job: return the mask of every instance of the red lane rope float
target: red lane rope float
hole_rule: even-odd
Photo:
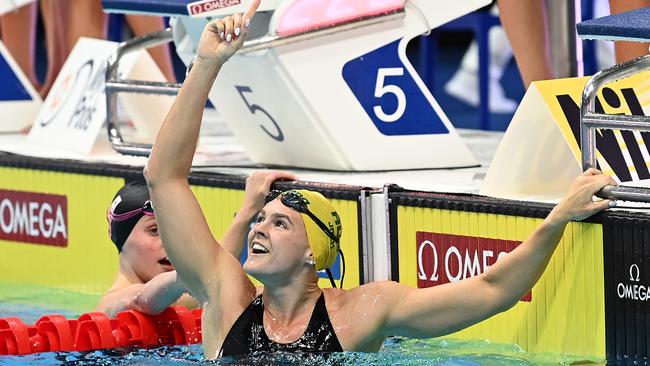
[[[120,312],[112,320],[103,313],[93,312],[84,314],[75,320],[70,320],[61,315],[49,315],[41,317],[34,325],[27,326],[19,318],[0,318],[0,355],[22,355],[46,352],[71,351],[86,351],[127,346],[148,347],[156,347],[166,345],[184,345],[200,343],[202,339],[201,326],[201,309],[190,310],[181,306],[171,306],[158,315],[148,315],[132,310]]]

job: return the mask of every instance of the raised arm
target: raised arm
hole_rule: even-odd
[[[202,33],[193,67],[182,86],[160,130],[144,173],[148,184],[165,251],[177,270],[179,277],[199,301],[206,301],[209,295],[215,295],[213,289],[207,290],[206,285],[218,279],[220,273],[230,273],[230,281],[248,281],[241,270],[238,261],[226,253],[213,237],[209,229],[200,207],[189,186],[188,177],[196,147],[204,107],[210,90],[222,65],[241,47],[248,32],[247,26],[259,4],[260,0],[254,0],[245,15],[238,14],[210,22]],[[212,283],[216,288],[218,293],[218,283]]]
[[[511,307],[530,290],[541,276],[562,236],[567,223],[573,220],[581,220],[609,207],[610,200],[592,202],[593,195],[605,185],[616,184],[610,177],[604,175],[595,169],[591,169],[576,179],[566,196],[551,212],[541,225],[532,233],[528,239],[486,271],[482,275],[457,282],[424,289],[414,289],[394,283],[387,283],[382,290],[388,300],[383,332],[387,335],[401,335],[417,337],[432,337],[452,333],[490,317]]]
[[[270,192],[271,186],[275,180],[282,179],[295,180],[296,178],[292,173],[281,171],[263,171],[254,173],[247,178],[243,203],[223,237],[222,241],[222,246],[236,258],[240,257],[247,235],[250,230],[250,226],[251,222],[264,206],[266,195]]]

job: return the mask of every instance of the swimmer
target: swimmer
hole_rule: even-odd
[[[609,207],[610,201],[593,202],[593,194],[607,184],[616,184],[612,179],[595,170],[590,170],[578,177],[564,198],[527,240],[481,275],[458,282],[424,289],[415,289],[390,281],[367,284],[349,290],[319,287],[317,271],[330,267],[335,260],[342,234],[342,226],[337,213],[328,200],[319,193],[306,190],[292,190],[269,196],[249,234],[248,258],[242,269],[237,257],[220,245],[212,236],[200,207],[188,184],[188,178],[207,97],[220,69],[243,44],[250,21],[261,1],[253,0],[246,14],[237,14],[210,22],[203,31],[194,63],[157,137],[145,173],[166,253],[174,264],[178,276],[203,306],[202,329],[204,354],[207,359],[261,352],[325,352],[348,351],[377,352],[388,335],[424,338],[442,336],[462,329],[511,308],[533,286],[542,274],[568,223],[572,220],[581,220]],[[246,274],[258,279],[263,285],[257,289]]]
[[[108,212],[109,230],[111,240],[115,245],[119,254],[119,270],[113,284],[96,306],[96,311],[104,312],[111,317],[121,311],[132,309],[148,314],[158,314],[171,305],[183,305],[189,308],[197,308],[197,301],[185,294],[188,289],[178,280],[176,271],[166,255],[159,235],[157,222],[153,212],[146,183],[141,180],[129,182],[118,191]],[[239,257],[244,245],[244,240],[251,222],[262,207],[264,198],[268,193],[273,182],[278,179],[296,179],[291,173],[276,171],[254,173],[247,179],[243,203],[223,238],[224,247],[231,251],[233,256]]]

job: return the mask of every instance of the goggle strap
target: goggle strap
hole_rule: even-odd
[[[137,208],[137,209],[120,214],[116,214],[109,212],[108,214],[109,220],[110,222],[117,221],[119,221],[118,222],[127,220],[143,212],[142,208]]]
[[[273,189],[275,190],[272,190],[266,195],[265,200],[265,204],[267,204],[277,198],[282,192],[282,191]]]
[[[343,283],[346,270],[345,259],[342,250],[339,248],[338,252],[341,257],[342,269],[341,277],[340,282],[340,287],[342,290],[343,286]]]
[[[117,221],[118,222],[125,221],[141,213],[148,216],[153,214],[144,209],[151,201],[147,201],[143,206],[127,212],[119,214],[114,213],[109,211],[108,216],[109,222]]]
[[[336,243],[339,244],[339,240],[335,236],[333,232],[317,217],[309,210],[307,209],[304,213],[308,215],[327,236]]]
[[[332,274],[329,268],[326,268],[325,270],[330,280],[332,288],[337,288],[337,287]]]

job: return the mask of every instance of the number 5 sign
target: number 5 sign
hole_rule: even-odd
[[[406,66],[400,56],[400,49],[401,39],[361,56],[347,63],[343,69],[343,77],[349,87],[376,127],[382,134],[390,136],[432,134],[446,134],[449,130],[434,108],[432,102],[426,96],[427,91],[422,88],[408,70],[405,70]]]
[[[472,166],[477,163],[406,57],[406,46],[411,39],[434,27],[485,4],[486,0],[466,0],[441,7],[431,0],[408,0],[413,6],[404,6],[404,14],[394,14],[359,27],[348,27],[323,35],[314,34],[304,38],[299,37],[275,44],[259,40],[256,51],[242,50],[223,66],[209,97],[255,163],[343,171],[361,171],[459,167]],[[346,12],[380,1],[347,1]],[[277,9],[269,26],[277,28],[284,10]],[[339,11],[341,2],[334,1],[328,9]],[[427,22],[423,21],[422,13],[427,15]],[[425,14],[416,9],[428,9]]]

